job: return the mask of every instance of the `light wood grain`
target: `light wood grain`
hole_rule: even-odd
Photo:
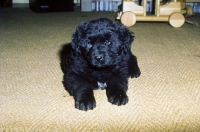
[[[123,13],[123,14],[121,18],[121,22],[128,27],[133,26],[136,22],[136,17],[134,13],[132,12],[127,12]]]
[[[171,25],[172,26],[178,28],[176,27],[180,27],[184,24],[185,20],[184,16],[182,14],[178,13],[174,13],[170,16],[169,21],[169,22]]]

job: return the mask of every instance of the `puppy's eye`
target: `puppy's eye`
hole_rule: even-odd
[[[93,41],[88,42],[92,45],[96,42],[94,41]]]
[[[104,42],[106,45],[110,45],[111,43],[111,42],[107,40]]]

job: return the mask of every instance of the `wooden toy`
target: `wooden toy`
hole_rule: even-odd
[[[171,26],[176,27],[180,27],[184,24],[185,20],[184,16],[181,13],[181,3],[175,0],[172,0],[172,2],[170,2],[164,5],[160,6],[160,1],[158,0],[156,0],[155,13],[156,14],[151,15],[147,15],[146,10],[147,2],[146,0],[142,0],[142,6],[137,5],[136,3],[131,0],[123,0],[122,11],[119,12],[117,18],[118,19],[120,19],[122,23],[123,24],[128,27],[131,26],[133,26],[136,22],[137,21],[142,21],[161,22],[169,22]]]

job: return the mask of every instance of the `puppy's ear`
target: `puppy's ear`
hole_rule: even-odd
[[[79,25],[76,30],[74,34],[72,36],[72,41],[71,43],[72,49],[75,55],[77,55],[81,53],[80,46],[81,46],[83,41],[85,38],[87,33],[87,29],[89,22],[90,21],[85,21],[87,22],[84,22],[80,24]]]
[[[119,39],[121,42],[121,49],[122,49],[124,53],[126,53],[131,49],[131,45],[134,39],[134,35],[133,32],[132,32],[127,28],[123,25],[121,24],[117,24],[117,26],[116,30],[118,30],[115,32],[118,32]]]

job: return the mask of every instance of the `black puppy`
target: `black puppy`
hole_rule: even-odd
[[[106,18],[102,18],[95,20],[87,21],[80,24],[73,35],[72,42],[71,41],[72,52],[62,60],[62,66],[64,73],[64,84],[69,93],[74,96],[75,102],[75,108],[82,110],[87,110],[92,109],[96,106],[96,102],[93,93],[93,89],[106,89],[106,93],[109,101],[113,104],[120,105],[125,105],[128,101],[128,96],[126,95],[128,80],[129,77],[136,78],[140,76],[140,71],[138,66],[136,57],[132,54],[130,49],[134,38],[131,31],[128,30],[124,25],[116,23]]]

